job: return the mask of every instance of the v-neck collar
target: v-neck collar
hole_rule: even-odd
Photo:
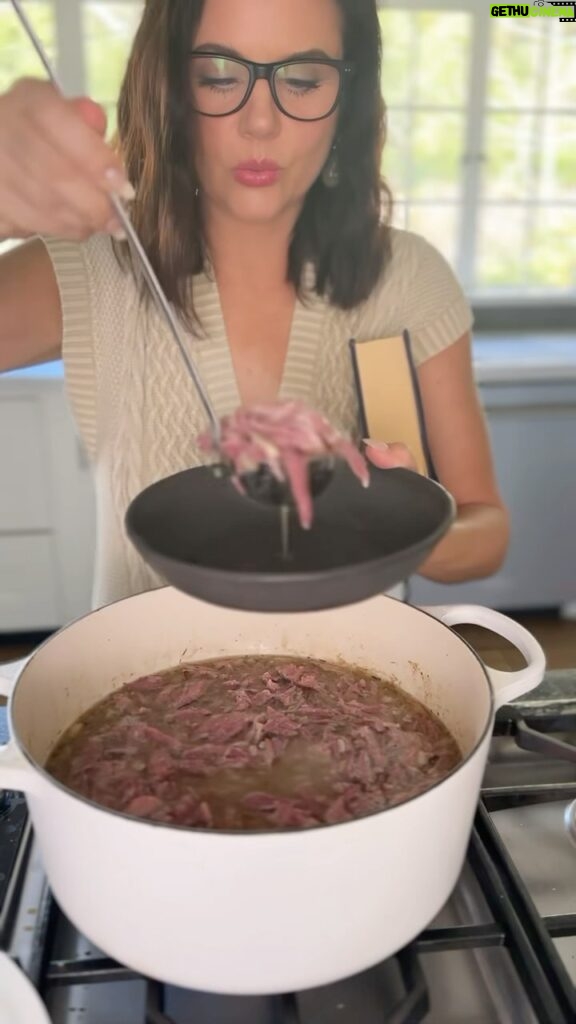
[[[194,352],[199,364],[199,368],[217,413],[221,417],[236,409],[241,403],[239,390],[226,330],[217,282],[213,277],[205,273],[195,276],[193,285],[195,310],[203,330],[194,337]],[[305,286],[302,300],[296,297],[292,322],[278,398],[283,399],[296,398],[310,402],[314,383],[316,360],[327,303],[313,291],[314,273],[312,267],[307,267],[305,274]]]

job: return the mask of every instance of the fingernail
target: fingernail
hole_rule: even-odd
[[[115,168],[108,168],[105,173],[105,177],[108,183],[111,184],[114,190],[120,197],[126,201],[131,201],[135,198],[136,194],[135,190],[131,183],[127,180],[124,174]]]
[[[381,441],[377,441],[370,439],[364,439],[363,442],[367,447],[370,447],[378,451],[385,452],[389,449],[389,445],[385,442]]]
[[[125,231],[116,219],[112,219],[106,226],[106,232],[112,236],[115,240],[120,241],[125,241],[127,237]]]

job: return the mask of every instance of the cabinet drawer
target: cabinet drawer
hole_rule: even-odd
[[[48,629],[60,624],[59,605],[54,559],[53,540],[51,535],[0,535],[0,632],[36,630]]]
[[[51,527],[50,506],[49,502],[50,484],[45,445],[46,429],[42,403],[37,397],[8,397],[3,395],[0,405],[0,531],[40,531]]]

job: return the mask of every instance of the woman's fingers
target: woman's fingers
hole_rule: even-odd
[[[367,457],[371,463],[381,469],[404,468],[416,471],[417,467],[416,462],[409,448],[405,444],[398,442],[388,443],[365,439],[364,444]]]
[[[75,240],[86,238],[99,231],[118,232],[120,226],[114,217],[111,195],[115,194],[127,200],[134,198],[134,192],[127,180],[120,158],[105,141],[106,113],[99,105],[84,97],[73,100],[64,99],[53,86],[46,82],[27,79],[17,82],[8,93],[0,96],[0,234],[5,237],[26,237],[36,234],[57,235]]]
[[[104,109],[98,104],[87,97],[80,97],[70,101],[70,105],[80,116],[88,127],[94,130],[103,138],[105,138],[107,127],[107,118]]]

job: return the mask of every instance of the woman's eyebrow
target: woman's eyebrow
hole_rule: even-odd
[[[216,53],[220,55],[242,60],[248,59],[238,51],[232,48],[216,43],[208,42],[196,47],[192,52],[199,54],[206,52]],[[322,60],[330,60],[335,59],[323,50],[316,48],[290,54],[277,61],[270,63],[280,63],[295,60],[311,59]],[[256,64],[260,62],[254,61]]]

